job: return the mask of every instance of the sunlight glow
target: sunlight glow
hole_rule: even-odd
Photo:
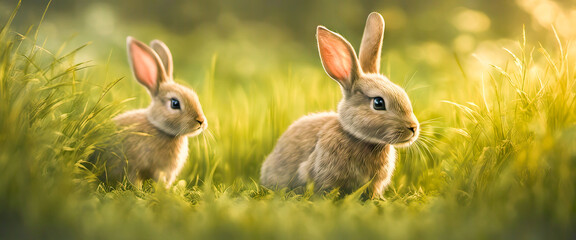
[[[464,32],[468,32],[477,33],[486,31],[490,28],[491,22],[490,18],[482,12],[469,9],[464,9],[455,15],[452,22],[457,29]]]
[[[549,30],[553,25],[558,31],[559,35],[567,37],[572,37],[576,36],[576,13],[576,9],[565,9],[557,3],[551,0],[516,0],[516,3],[525,11],[542,27]]]
[[[468,34],[462,34],[460,35],[454,39],[453,45],[455,50],[459,52],[468,52],[473,51],[476,45],[476,39],[472,36]]]

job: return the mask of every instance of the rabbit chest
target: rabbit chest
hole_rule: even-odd
[[[339,121],[336,120],[326,123],[319,133],[319,138],[314,151],[311,157],[314,162],[311,174],[316,185],[322,189],[340,188],[343,192],[352,192],[370,182],[368,191],[380,193],[389,182],[395,167],[395,150],[393,146],[385,144],[375,144],[360,140],[345,131],[342,127]]]
[[[136,180],[152,179],[165,181],[169,183],[174,179],[183,166],[188,156],[188,139],[184,136],[171,136],[159,130],[148,121],[144,113],[136,111],[118,116],[115,120],[119,126],[125,128],[125,135],[122,142],[124,153],[128,162],[128,173]]]

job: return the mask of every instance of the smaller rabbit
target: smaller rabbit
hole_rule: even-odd
[[[129,111],[117,116],[113,120],[123,130],[119,137],[121,144],[112,145],[107,149],[95,152],[92,158],[106,162],[105,172],[99,177],[104,181],[121,181],[126,176],[129,181],[140,187],[143,180],[150,179],[165,183],[168,187],[172,184],[181,170],[188,156],[188,137],[195,136],[207,128],[207,122],[197,95],[193,90],[173,82],[173,65],[171,52],[163,42],[156,40],[151,42],[150,47],[128,36],[127,41],[128,58],[136,80],[148,90],[152,100],[148,108]]]
[[[268,188],[300,188],[312,181],[317,191],[339,189],[341,193],[348,194],[367,184],[367,188],[363,195],[373,198],[381,197],[385,187],[389,184],[395,165],[396,154],[394,146],[408,146],[419,137],[419,124],[415,116],[408,96],[404,90],[379,73],[381,48],[384,30],[384,20],[380,14],[373,12],[368,17],[363,36],[358,59],[352,45],[341,36],[319,25],[317,29],[317,38],[320,57],[326,73],[340,84],[344,96],[338,106],[338,113],[332,112],[312,114],[301,118],[292,124],[280,138],[272,152],[264,162],[261,171],[261,183]]]

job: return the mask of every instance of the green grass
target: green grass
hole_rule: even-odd
[[[333,193],[324,196],[269,191],[258,185],[259,167],[277,139],[291,122],[309,112],[334,110],[340,97],[338,86],[324,74],[319,63],[284,64],[282,68],[258,68],[259,74],[236,74],[225,66],[230,56],[218,53],[206,65],[204,77],[200,80],[178,79],[197,90],[210,123],[209,132],[191,140],[189,160],[173,189],[165,189],[149,181],[141,190],[128,185],[115,189],[102,185],[81,165],[87,156],[115,133],[111,117],[127,109],[146,106],[148,100],[143,89],[132,80],[126,63],[111,64],[124,68],[125,78],[116,79],[90,62],[76,62],[76,56],[92,46],[84,46],[68,51],[47,49],[34,28],[21,35],[10,30],[12,18],[2,27],[0,36],[0,234],[1,238],[142,239],[363,239],[374,238],[415,239],[576,238],[576,47],[563,39],[546,46],[531,44],[524,38],[509,50],[499,50],[506,63],[482,68],[466,58],[459,61],[460,67],[447,68],[443,79],[400,78],[389,61],[384,68],[393,80],[406,86],[415,104],[416,114],[423,123],[423,136],[416,146],[400,151],[398,166],[391,186],[385,193],[386,200],[359,201],[357,195],[343,196]],[[469,73],[470,65],[482,74]]]

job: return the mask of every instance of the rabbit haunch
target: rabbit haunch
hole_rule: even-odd
[[[368,18],[361,44],[359,58],[350,44],[341,36],[321,26],[317,28],[318,47],[322,64],[327,74],[339,83],[343,93],[343,97],[338,106],[338,112],[318,113],[303,117],[293,123],[279,139],[274,149],[263,164],[261,171],[261,184],[271,188],[301,188],[312,181],[317,191],[325,191],[337,188],[344,193],[350,193],[367,184],[367,194],[371,197],[380,197],[385,187],[389,184],[395,165],[396,154],[394,146],[408,146],[417,139],[419,132],[419,124],[413,113],[410,100],[404,90],[379,73],[381,47],[385,22],[379,13],[371,13]],[[376,100],[384,105],[377,109],[374,104]]]
[[[168,186],[172,184],[181,170],[188,156],[188,137],[197,135],[207,128],[207,122],[205,118],[197,95],[193,90],[174,82],[172,56],[166,45],[158,40],[151,41],[150,47],[128,36],[127,41],[128,57],[136,80],[146,88],[150,94],[152,100],[148,108],[129,111],[118,116],[113,119],[117,126],[123,129],[116,142],[107,149],[95,152],[91,159],[101,160],[105,162],[105,171],[100,176],[101,180],[119,182],[125,177],[134,184],[140,185],[143,180],[150,179],[163,182]]]

